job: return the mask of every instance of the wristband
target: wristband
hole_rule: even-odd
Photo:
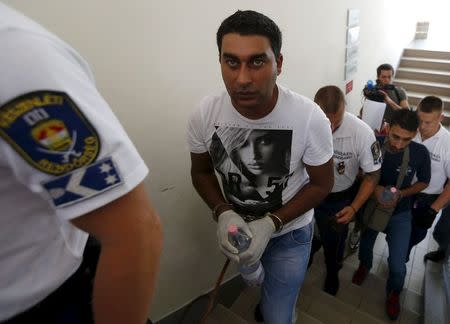
[[[227,203],[221,203],[217,204],[213,209],[212,212],[212,216],[215,221],[218,222],[218,217],[217,212],[219,208],[225,206],[229,206],[231,210],[233,206],[231,204]]]
[[[349,206],[353,211],[355,215],[357,212],[355,208],[350,204]]]
[[[276,215],[270,212],[267,212],[264,216],[270,217],[273,222],[275,227],[275,233],[279,233],[283,228],[284,225],[282,220]]]

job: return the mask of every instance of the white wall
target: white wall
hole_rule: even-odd
[[[361,18],[359,70],[354,79],[354,90],[347,98],[349,110],[355,112],[361,105],[361,89],[368,78],[374,79],[376,66],[387,61],[396,66],[403,47],[412,39],[415,29],[415,14],[406,5],[411,2],[366,0],[318,1],[229,0],[225,2],[202,0],[180,1],[169,0],[163,1],[148,0],[118,1],[96,0],[61,1],[41,0],[37,1],[11,0],[5,2],[35,19],[74,46],[90,63],[95,73],[99,89],[120,119],[151,169],[150,175],[146,181],[152,200],[161,214],[165,230],[165,245],[157,291],[151,314],[152,319],[159,319],[212,287],[224,260],[217,248],[214,223],[210,219],[210,212],[196,194],[190,183],[189,156],[185,143],[185,127],[188,116],[202,96],[223,87],[220,73],[215,37],[216,30],[222,20],[237,9],[256,9],[268,15],[278,23],[284,35],[284,68],[279,82],[311,98],[318,88],[327,84],[343,85],[347,8],[360,8]]]

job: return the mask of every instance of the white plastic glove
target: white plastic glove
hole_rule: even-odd
[[[267,245],[271,237],[275,230],[275,225],[270,217],[267,216],[262,218],[248,223],[249,228],[253,234],[253,237],[250,245],[248,249],[239,255],[239,259],[240,263],[244,264],[251,265],[257,262],[261,257],[264,252]]]
[[[250,230],[248,225],[239,214],[232,210],[227,210],[223,212],[218,216],[217,234],[219,246],[221,250],[230,260],[235,262],[239,262],[239,257],[237,248],[232,245],[229,241],[228,236],[228,230],[229,226],[234,224],[240,229],[246,233],[250,237],[252,237],[252,233]]]

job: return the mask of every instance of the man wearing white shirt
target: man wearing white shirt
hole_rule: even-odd
[[[342,266],[345,243],[348,231],[348,224],[370,196],[375,188],[378,180],[381,163],[381,151],[379,143],[370,127],[355,116],[345,111],[345,96],[338,87],[330,85],[317,90],[314,100],[320,107],[329,119],[331,124],[333,140],[334,184],[332,191],[315,209],[315,219],[319,229],[321,244],[323,246],[327,271],[324,287],[324,291],[335,296],[339,288],[339,282],[338,273]],[[355,181],[360,169],[365,173],[359,189],[354,188]],[[312,248],[316,249],[321,246],[316,241]]]
[[[433,96],[427,96],[419,104],[417,109],[420,122],[419,131],[414,141],[425,145],[429,152],[431,161],[431,180],[428,187],[416,196],[412,210],[413,218],[413,224],[409,249],[416,245],[426,237],[427,231],[431,226],[437,214],[441,211],[441,216],[434,229],[433,235],[439,245],[439,250],[429,253],[423,258],[438,262],[443,259],[447,250],[450,241],[450,209],[449,205],[450,197],[450,184],[448,180],[450,177],[450,134],[441,124],[443,117],[443,103],[440,98]]]
[[[148,173],[147,167],[107,103],[98,92],[89,66],[73,48],[32,20],[0,3],[0,286],[0,322],[8,324],[37,323],[65,324],[114,323],[142,324],[146,321],[158,268],[162,236],[159,218],[149,201],[143,182]],[[91,278],[86,278],[86,269],[84,255],[88,234],[95,237],[102,245],[92,291]]]

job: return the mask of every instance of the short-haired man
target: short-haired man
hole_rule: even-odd
[[[343,92],[336,86],[331,85],[323,87],[317,91],[314,100],[324,112],[331,123],[334,154],[334,185],[332,191],[315,209],[315,219],[319,229],[321,244],[323,246],[327,271],[324,287],[324,291],[335,296],[339,288],[338,272],[342,267],[342,261],[348,229],[348,224],[370,196],[374,190],[378,180],[381,163],[381,153],[379,143],[370,127],[355,116],[345,111],[345,100]],[[365,173],[359,189],[354,189],[354,184],[360,168]],[[314,247],[321,247],[316,243]]]
[[[384,230],[389,250],[388,264],[389,268],[389,276],[386,288],[387,297],[386,302],[386,313],[392,319],[396,319],[400,313],[399,295],[402,290],[406,273],[406,259],[411,231],[411,197],[426,188],[430,180],[430,158],[425,146],[412,141],[416,135],[419,122],[416,112],[405,109],[394,111],[388,131],[388,136],[378,138],[383,147],[384,154],[381,169],[380,181],[375,190],[374,195],[378,205],[387,208],[395,208]],[[371,228],[367,228],[362,231],[359,254],[360,265],[353,276],[352,282],[358,285],[362,284],[372,266],[374,244],[379,232]],[[396,186],[398,177],[404,177],[398,188],[398,193],[392,201],[385,201],[382,194],[386,187]],[[411,184],[416,175],[418,182]],[[404,156],[408,151],[408,155]]]
[[[191,173],[193,184],[199,194],[212,210],[217,222],[217,232],[220,249],[233,261],[250,266],[261,259],[266,274],[263,282],[260,307],[266,324],[292,324],[296,298],[304,278],[309,257],[312,232],[313,208],[328,194],[333,185],[332,154],[332,140],[329,122],[321,110],[309,99],[276,84],[277,77],[281,72],[283,57],[281,53],[281,33],[278,27],[270,18],[254,11],[238,11],[222,22],[217,33],[217,42],[222,75],[227,92],[205,98],[189,121],[188,138],[192,162]],[[228,240],[228,229],[230,225],[236,225],[253,238],[249,248],[241,254]],[[215,170],[220,174],[225,197],[221,191]]]
[[[442,260],[446,254],[450,240],[450,209],[449,205],[450,197],[450,134],[441,124],[443,117],[443,103],[440,98],[433,96],[427,96],[421,100],[417,108],[418,117],[420,121],[419,132],[415,138],[414,141],[425,145],[429,152],[431,161],[431,178],[429,186],[420,193],[416,195],[412,211],[413,217],[413,223],[409,251],[426,237],[427,231],[431,226],[437,214],[441,209],[441,216],[434,229],[433,235],[439,246],[439,250],[425,254],[425,260],[429,259],[436,262]]]
[[[380,90],[380,91],[384,96],[384,100],[386,104],[386,108],[385,113],[383,118],[385,122],[390,123],[392,116],[393,111],[395,110],[407,108],[409,107],[407,96],[405,90],[400,87],[396,86],[392,89]],[[385,63],[380,65],[377,69],[377,79],[376,81],[379,86],[384,87],[392,84],[394,75],[394,68],[389,64]]]

